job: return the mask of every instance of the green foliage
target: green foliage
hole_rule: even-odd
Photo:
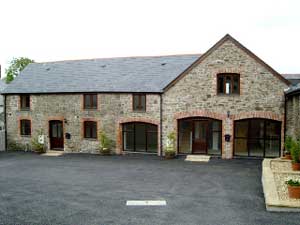
[[[13,151],[25,151],[26,149],[26,145],[17,143],[15,142],[11,142],[9,143],[8,144],[8,150]]]
[[[168,134],[167,139],[167,145],[165,149],[164,148],[165,157],[168,158],[174,158],[176,156],[176,152],[175,147],[176,137],[175,132],[172,132]]]
[[[291,136],[287,136],[284,144],[285,150],[286,153],[290,153],[291,151],[291,150],[293,143],[293,138]]]
[[[98,137],[99,137],[100,145],[100,152],[103,154],[110,154],[111,149],[110,149],[112,145],[112,140],[108,138],[107,134],[103,131],[100,131]]]
[[[7,68],[5,72],[6,74],[6,83],[9,83],[14,80],[15,77],[30,63],[34,63],[34,60],[32,60],[28,58],[24,57],[19,57],[21,58],[14,58],[10,61],[8,69]]]
[[[39,153],[43,153],[45,152],[45,148],[44,144],[40,144],[38,141],[38,137],[39,135],[43,135],[43,130],[41,130],[43,129],[39,130],[37,135],[36,136],[32,138],[31,142],[32,148],[32,150]]]
[[[300,186],[300,181],[299,180],[295,180],[291,179],[285,182],[287,185],[294,186],[298,186],[296,187]]]
[[[294,141],[293,139],[291,146],[291,153],[292,161],[295,163],[300,163],[300,141],[296,140],[298,141]]]

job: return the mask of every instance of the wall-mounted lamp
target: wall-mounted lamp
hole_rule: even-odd
[[[227,118],[230,118],[230,111],[227,111]]]
[[[68,120],[67,122],[67,119],[64,119],[64,123],[67,124]]]

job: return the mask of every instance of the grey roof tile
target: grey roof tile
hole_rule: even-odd
[[[179,75],[189,66],[200,57],[200,53],[193,55],[160,56],[148,57],[109,58],[103,59],[76,60],[29,64],[20,74],[16,79],[7,86],[3,92],[4,94],[21,93],[61,93],[84,92],[162,92],[163,88]]]

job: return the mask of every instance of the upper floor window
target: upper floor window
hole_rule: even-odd
[[[84,138],[89,138],[96,139],[97,137],[97,122],[93,121],[85,121],[84,124]]]
[[[31,134],[31,121],[29,120],[23,119],[25,120],[20,120],[20,134],[26,136],[30,136]]]
[[[228,73],[217,74],[217,93],[220,94],[239,94],[240,92],[240,74]]]
[[[97,109],[97,94],[84,94],[84,109]]]
[[[146,95],[144,94],[133,94],[133,110],[136,111],[146,111]]]
[[[20,98],[20,109],[23,110],[30,110],[30,95],[21,95]]]

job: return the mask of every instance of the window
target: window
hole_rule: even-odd
[[[21,95],[20,98],[20,106],[21,110],[29,110],[30,108],[30,95]]]
[[[97,94],[85,94],[84,97],[84,109],[97,109]]]
[[[31,134],[31,121],[29,120],[21,120],[20,123],[20,134],[23,136],[30,136]]]
[[[136,111],[146,111],[146,95],[144,94],[133,94],[133,110]]]
[[[234,121],[235,134],[234,141],[234,154],[238,156],[243,156],[266,157],[277,157],[280,155],[281,127],[281,122],[277,121],[270,120],[264,119],[245,119],[245,120]]]
[[[84,124],[84,138],[88,138],[97,139],[97,122],[91,121],[85,121]]]
[[[239,94],[240,92],[240,78],[239,74],[218,74],[217,77],[217,88],[218,94]]]

